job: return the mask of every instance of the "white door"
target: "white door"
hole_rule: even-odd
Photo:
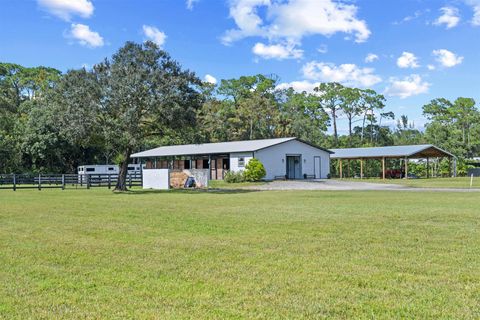
[[[321,157],[317,156],[315,156],[314,159],[314,170],[315,178],[317,179],[321,179]]]

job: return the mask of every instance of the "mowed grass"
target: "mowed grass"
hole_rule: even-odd
[[[386,179],[384,180],[380,178],[353,179],[352,178],[344,179],[337,179],[340,180],[362,182],[378,183],[391,184],[398,184],[407,186],[411,187],[426,188],[442,188],[465,189],[469,189],[470,187],[471,177],[457,177],[455,178],[433,178],[427,179],[423,178],[417,179]],[[473,179],[472,188],[480,188],[480,178],[474,177]]]
[[[480,197],[477,193],[280,191],[276,192],[133,192],[129,194],[115,194],[105,189],[0,191],[0,318],[11,319],[44,318],[54,319],[69,318],[92,319],[113,318],[160,319],[309,319],[321,318],[354,319],[478,319],[480,315]]]
[[[209,183],[208,187],[214,189],[225,189],[229,190],[234,189],[242,189],[250,187],[254,187],[264,185],[268,182],[259,181],[261,182],[247,182],[233,183],[229,183],[223,180],[210,180]]]

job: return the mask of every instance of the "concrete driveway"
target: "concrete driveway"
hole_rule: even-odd
[[[370,183],[358,181],[348,181],[330,180],[324,179],[326,180],[297,180],[277,181],[273,181],[263,185],[251,187],[247,189],[264,190],[345,190],[343,191],[352,190],[366,191],[371,190],[383,191],[387,190],[392,191],[438,191],[461,192],[471,192],[480,191],[480,189],[464,189],[442,188],[416,188],[394,184],[388,184]]]

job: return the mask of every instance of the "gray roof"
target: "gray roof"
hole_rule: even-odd
[[[409,157],[415,157],[419,158],[428,157],[439,157],[446,156],[453,157],[452,154],[433,145],[428,144],[426,145],[416,145],[394,146],[380,147],[360,148],[330,149],[335,153],[330,157],[333,159],[340,159],[338,158],[346,159],[373,158],[392,157],[390,158]]]
[[[278,144],[297,139],[293,137],[289,138],[266,139],[260,140],[234,141],[232,142],[208,143],[202,144],[177,145],[173,146],[165,146],[137,153],[130,156],[133,158],[153,157],[170,156],[196,155],[219,154],[241,152],[252,152]]]

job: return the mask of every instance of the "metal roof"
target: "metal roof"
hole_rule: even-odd
[[[454,157],[452,154],[428,143],[427,145],[416,145],[394,146],[380,147],[358,148],[334,149],[330,149],[335,153],[330,157],[333,159],[349,159],[372,158],[395,158],[408,157],[412,158],[441,157]]]
[[[267,139],[259,140],[251,140],[215,143],[195,144],[184,145],[166,146],[156,148],[136,153],[131,155],[132,158],[154,157],[169,156],[198,155],[219,154],[241,152],[252,152],[286,142],[293,140],[298,140],[294,137],[288,138]]]

